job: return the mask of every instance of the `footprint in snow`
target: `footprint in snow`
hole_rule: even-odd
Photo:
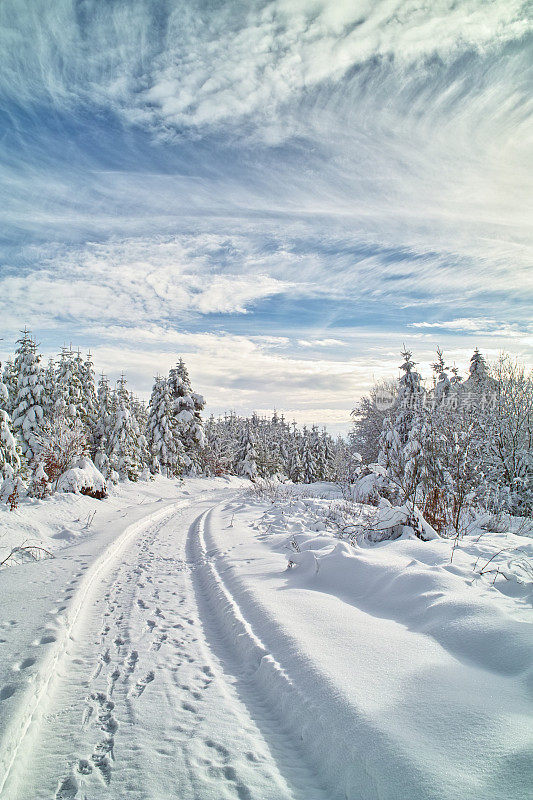
[[[148,684],[154,680],[155,676],[154,672],[152,670],[146,674],[144,678],[138,681],[135,686],[131,693],[133,697],[137,698],[141,696]]]
[[[92,771],[92,767],[88,760],[84,759],[79,759],[77,767],[78,772],[83,775],[89,775]]]
[[[52,643],[56,641],[56,636],[52,634],[46,634],[41,637],[36,643],[36,644],[41,645],[48,644]]]
[[[160,649],[162,644],[166,641],[168,637],[166,633],[162,633],[158,638],[153,644],[152,647],[153,650],[158,650]]]
[[[135,670],[138,660],[138,652],[134,649],[129,655],[125,663],[127,675],[130,675]],[[126,677],[124,680],[126,681]]]
[[[27,669],[35,664],[37,658],[30,657],[25,659],[19,663],[16,663],[13,667],[13,671],[21,671]]]
[[[0,701],[3,701],[11,697],[15,694],[16,690],[16,686],[12,685],[13,684],[9,684],[5,686],[0,690]]]
[[[78,784],[73,776],[67,776],[60,781],[55,795],[55,800],[72,800],[76,797],[78,790]]]

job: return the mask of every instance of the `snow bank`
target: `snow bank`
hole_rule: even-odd
[[[233,503],[205,523],[204,579],[213,597],[213,611],[235,642],[240,658],[283,726],[289,728],[330,789],[330,796],[355,800],[457,800],[504,800],[528,798],[531,775],[526,754],[531,743],[526,710],[531,707],[533,649],[530,598],[531,584],[515,574],[516,596],[511,597],[500,589],[509,580],[481,574],[473,568],[480,555],[486,562],[497,545],[491,540],[469,538],[468,546],[457,548],[450,564],[452,542],[439,538],[426,542],[405,531],[397,540],[354,546],[333,536],[330,499],[297,497],[277,503]],[[515,552],[519,538],[509,534],[505,543]],[[376,508],[360,507],[361,516],[376,514]],[[288,557],[293,569],[284,568]]]
[[[63,473],[59,479],[57,487],[58,491],[80,493],[96,499],[102,499],[106,497],[107,493],[107,489],[106,482],[103,475],[96,467],[90,458],[84,457],[79,460],[76,466]]]

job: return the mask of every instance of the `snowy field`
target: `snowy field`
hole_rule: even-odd
[[[454,548],[451,540],[422,541],[407,534],[394,541],[370,543],[360,534],[376,510],[341,500],[331,485],[321,484],[260,494],[242,479],[188,479],[182,482],[160,478],[154,481],[122,484],[104,502],[66,493],[45,501],[24,501],[14,513],[0,507],[0,556],[25,541],[40,545],[55,557],[2,569],[0,712],[0,796],[9,800],[129,798],[136,800],[222,800],[326,800],[405,800],[521,800],[531,796],[532,588],[530,568],[533,544],[526,527],[509,520],[510,529],[491,533],[479,520]]]

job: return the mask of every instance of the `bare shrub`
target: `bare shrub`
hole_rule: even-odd
[[[88,450],[87,437],[82,423],[77,419],[70,419],[56,412],[52,418],[44,423],[37,437],[39,448],[39,461],[43,466],[53,491],[57,489],[59,479],[64,472],[69,469],[83,456],[87,454]]]

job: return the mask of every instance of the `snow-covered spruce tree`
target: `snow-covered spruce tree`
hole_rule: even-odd
[[[141,400],[134,394],[130,392],[130,408],[134,414],[141,431],[146,431],[146,428],[148,420],[148,408],[145,402]]]
[[[147,435],[148,447],[150,455],[150,469],[152,473],[162,472],[166,477],[174,477],[181,474],[185,466],[189,465],[189,459],[185,456],[181,442],[177,433],[169,382],[161,377],[156,377],[148,408]]]
[[[55,406],[54,404],[56,396],[56,365],[54,359],[50,357],[47,365],[43,372],[43,385],[44,389],[42,399],[43,412],[45,419],[52,419],[54,414]]]
[[[435,377],[434,399],[437,404],[442,402],[449,396],[452,384],[448,376],[449,367],[445,365],[444,355],[440,347],[437,347],[437,359],[432,365]]]
[[[97,416],[93,433],[93,444],[94,462],[96,466],[105,477],[109,477],[110,469],[109,463],[110,447],[113,419],[113,407],[110,387],[107,377],[102,373],[98,382],[97,399]]]
[[[110,474],[115,471],[121,479],[137,481],[143,469],[141,435],[135,418],[125,403],[124,399],[117,394],[113,407],[109,440],[109,462]]]
[[[81,356],[77,357],[71,347],[63,347],[56,370],[56,388],[54,405],[57,412],[62,413],[72,419],[78,418],[83,422],[83,390],[80,372],[80,368],[83,364]]]
[[[404,503],[410,499],[414,501],[416,490],[421,478],[420,448],[418,424],[424,399],[424,391],[421,385],[421,375],[414,369],[415,365],[410,351],[404,350],[401,354],[404,360],[400,368],[403,372],[398,383],[398,395],[390,415],[385,418],[380,444],[379,463],[386,469],[393,493],[397,494],[399,502]],[[416,428],[410,441],[410,430]]]
[[[326,481],[329,477],[329,464],[327,463],[326,446],[323,434],[320,433],[317,426],[313,424],[311,431],[311,440],[314,459],[316,466],[316,480],[321,481]]]
[[[11,419],[7,410],[9,402],[9,394],[8,389],[0,377],[0,487],[6,479],[12,479],[15,474],[20,470],[20,451],[15,436],[13,435]]]
[[[463,379],[459,372],[459,368],[454,364],[450,369],[452,376],[450,379],[450,382],[454,388],[457,388],[461,383]]]
[[[201,472],[203,465],[202,452],[205,446],[205,439],[201,414],[205,404],[204,398],[197,393],[193,392],[185,363],[181,358],[176,366],[170,370],[168,381],[175,419],[177,434],[180,440],[185,454],[191,462],[186,471],[193,474]]]
[[[111,416],[108,437],[109,467],[111,471],[117,473],[121,479],[138,480],[143,468],[147,462],[147,443],[144,435],[140,430],[135,416],[130,407],[130,396],[127,389],[125,376],[122,374],[117,383],[116,389],[111,399]]]
[[[301,457],[302,467],[302,481],[307,484],[316,482],[318,480],[317,471],[317,466],[315,458],[312,439],[310,433],[306,427],[304,426],[302,434],[302,453]]]
[[[42,406],[42,397],[44,389],[42,382],[42,371],[40,365],[40,356],[37,351],[37,345],[32,339],[29,331],[25,329],[22,333],[22,338],[18,340],[14,366],[17,377],[17,390],[13,407],[12,418],[13,428],[20,442],[22,454],[28,464],[36,454],[38,447],[37,436],[41,426],[44,414]]]
[[[257,455],[253,435],[249,426],[248,427],[244,436],[242,459],[239,468],[239,474],[249,478],[250,480],[254,481],[258,478],[257,461]]]
[[[95,386],[95,379],[94,370],[91,353],[89,351],[84,361],[82,358],[79,349],[76,358],[77,371],[79,376],[81,389],[81,400],[79,408],[79,416],[86,429],[88,438],[92,452],[94,452],[94,437],[95,429],[98,417],[98,405]]]
[[[476,385],[485,384],[488,378],[488,368],[485,360],[483,356],[476,347],[470,361],[469,372],[469,376],[468,380],[472,386]]]
[[[295,431],[292,435],[288,462],[287,472],[289,479],[295,483],[300,483],[303,479],[303,471],[300,453],[302,446],[300,438]]]
[[[7,412],[10,406],[9,392],[7,387],[3,381],[2,376],[1,365],[0,361],[0,409],[1,409]]]
[[[17,391],[17,373],[13,361],[9,358],[5,364],[1,379],[7,391],[7,400],[4,400],[5,405],[2,406],[11,416],[14,408]]]
[[[235,456],[234,449],[235,443],[227,422],[227,418],[216,420],[212,414],[206,424],[204,430],[206,441],[205,470],[208,475],[220,476],[228,473],[232,473],[235,460]]]

